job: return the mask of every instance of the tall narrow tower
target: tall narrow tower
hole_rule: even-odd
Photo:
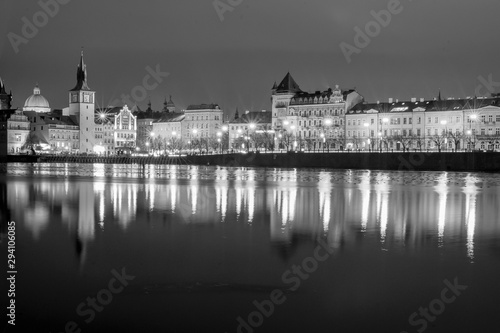
[[[95,143],[95,136],[94,132],[95,128],[95,92],[88,87],[86,66],[83,57],[83,50],[77,70],[77,84],[69,93],[69,114],[76,116],[80,129],[80,135],[79,139],[80,143],[80,153],[92,153]]]
[[[8,94],[7,94],[4,83],[3,82],[1,78],[0,79],[0,110],[4,110],[11,109],[12,93]]]

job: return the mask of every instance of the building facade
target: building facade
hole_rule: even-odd
[[[79,130],[75,117],[65,116],[58,112],[44,113],[33,111],[23,111],[24,114],[30,123],[30,144],[34,146],[38,150],[48,153],[78,153],[80,145]]]
[[[354,90],[342,91],[338,85],[323,92],[319,91],[312,93],[302,91],[289,72],[288,73],[279,85],[274,84],[272,91],[272,127],[277,132],[279,148],[289,150],[312,150],[338,147],[342,150],[345,145],[345,122],[346,112],[363,101],[363,97]]]
[[[458,151],[465,150],[500,150],[500,97],[491,98],[443,99],[439,98],[430,101],[413,99],[409,101],[395,101],[391,100],[387,103],[367,104],[359,104],[349,111],[347,115],[346,140],[348,149],[379,150],[438,150]]]
[[[120,154],[125,153],[130,153],[136,150],[137,119],[137,117],[133,115],[132,111],[128,109],[127,105],[125,105],[118,114],[114,116],[114,134],[115,152]]]
[[[202,104],[200,105],[190,105],[187,109],[183,111],[185,117],[182,123],[182,137],[184,141],[190,141],[198,139],[204,139],[215,138],[217,132],[221,130],[223,119],[223,112],[217,104]]]
[[[27,148],[25,144],[30,134],[30,123],[28,119],[21,110],[16,110],[10,117],[7,121],[7,138],[8,136],[7,144],[7,148],[8,154],[19,154],[24,152]]]
[[[227,126],[228,130],[229,149],[237,150],[246,149],[256,149],[273,150],[275,147],[275,141],[278,140],[272,125],[272,113],[266,110],[260,111],[247,111],[240,116],[237,109],[234,119],[230,121]],[[221,136],[225,137],[225,131],[223,131]]]

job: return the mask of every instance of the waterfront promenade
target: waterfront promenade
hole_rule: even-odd
[[[212,165],[242,167],[308,168],[355,169],[387,170],[450,171],[500,172],[500,153],[496,152],[350,152],[281,152],[274,152],[262,153],[258,152],[197,155],[167,156],[114,156],[108,157],[68,155],[44,155],[38,156],[14,155],[1,158],[0,162],[15,163],[90,163],[113,164],[132,164],[147,165],[151,164],[196,165]]]

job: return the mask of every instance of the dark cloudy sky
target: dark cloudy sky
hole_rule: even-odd
[[[153,108],[160,109],[164,97],[171,94],[179,107],[206,102],[216,102],[231,114],[235,108],[257,110],[270,108],[270,89],[274,81],[280,81],[289,70],[304,91],[323,90],[338,84],[344,89],[355,87],[368,101],[385,100],[390,97],[404,99],[415,97],[434,98],[440,88],[445,97],[463,97],[473,95],[480,76],[500,81],[499,53],[500,0],[401,0],[402,12],[393,16],[389,25],[381,30],[360,53],[352,55],[352,62],[348,64],[338,45],[342,42],[353,44],[356,26],[362,28],[373,19],[369,11],[387,9],[388,0],[244,0],[230,12],[224,13],[224,21],[220,20],[211,0],[72,0],[60,7],[59,12],[15,53],[7,34],[12,32],[22,36],[23,16],[32,22],[34,16],[41,8],[37,1],[19,0],[2,0],[0,4],[0,75],[14,94],[14,105],[21,107],[37,82],[53,108],[62,108],[68,105],[68,90],[73,88],[81,47],[84,47],[90,88],[96,90],[99,103],[106,104],[142,84],[147,66],[171,73],[158,87],[150,92]],[[146,107],[146,100],[139,103],[142,108]]]

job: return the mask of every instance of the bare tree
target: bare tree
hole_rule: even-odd
[[[183,148],[183,143],[182,139],[176,136],[173,136],[170,141],[170,146],[173,151],[181,151]]]
[[[295,136],[294,135],[294,134],[285,130],[282,134],[281,141],[282,145],[284,146],[286,150],[290,150],[294,141]]]
[[[458,150],[460,145],[460,143],[464,138],[464,133],[459,131],[455,132],[450,131],[448,134],[449,137],[453,142],[455,150]]]
[[[446,133],[442,133],[444,134],[436,135],[435,135],[431,137],[431,141],[434,142],[438,150],[438,152],[441,152],[446,143],[447,137]]]
[[[362,140],[358,136],[354,135],[350,140],[353,145],[353,146],[355,150],[359,149],[359,146]]]
[[[399,134],[391,137],[392,140],[396,142],[400,142],[402,146],[403,150],[403,152],[408,151],[409,151],[414,142],[414,137],[412,136],[404,136]]]
[[[415,143],[415,144],[420,151],[421,153],[422,151],[422,149],[425,148],[425,138],[421,136],[416,135],[412,135],[413,139],[413,140]]]

